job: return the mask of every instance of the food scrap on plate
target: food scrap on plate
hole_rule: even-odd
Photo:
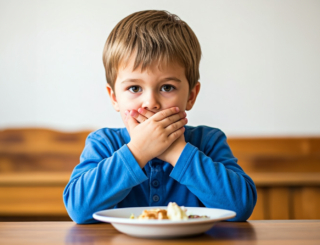
[[[155,219],[162,220],[167,219],[175,221],[182,220],[186,220],[196,218],[209,218],[208,216],[204,215],[205,216],[193,215],[189,215],[189,217],[186,213],[187,210],[183,207],[181,207],[174,202],[170,202],[168,205],[167,210],[158,208],[156,209],[144,210],[141,215],[138,216],[138,219],[144,220]],[[135,219],[133,213],[130,217],[131,219]]]

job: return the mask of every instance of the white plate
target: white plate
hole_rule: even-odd
[[[127,208],[111,209],[97,212],[93,214],[93,218],[97,220],[110,223],[119,231],[132,236],[148,238],[165,238],[187,236],[197,235],[203,233],[212,228],[215,222],[232,218],[236,216],[235,212],[229,210],[197,207],[185,207],[187,210],[187,215],[206,215],[210,218],[198,218],[181,221],[161,220],[146,220],[130,219],[130,215],[133,214],[137,217],[145,210],[153,209],[156,208],[167,209],[167,206],[161,206],[159,207],[143,207]]]

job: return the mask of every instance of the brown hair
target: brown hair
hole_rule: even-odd
[[[190,27],[176,15],[170,13],[166,11],[152,10],[147,10],[133,13],[120,21],[111,32],[106,42],[103,52],[103,61],[105,69],[107,82],[114,89],[114,84],[116,80],[119,66],[123,61],[126,66],[128,60],[135,51],[136,53],[133,71],[141,65],[142,72],[147,68],[155,61],[166,64],[171,61],[175,61],[182,65],[185,69],[185,74],[189,84],[189,92],[195,85],[200,78],[199,69],[199,65],[201,57],[201,48],[198,39]]]

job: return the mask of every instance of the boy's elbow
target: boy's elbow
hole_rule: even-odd
[[[99,222],[91,218],[89,219],[87,219],[81,216],[75,216],[72,218],[71,216],[71,218],[75,223],[80,225],[83,224],[88,224],[97,223]]]
[[[256,189],[254,185],[249,185],[246,193],[242,198],[238,200],[234,208],[235,213],[236,211],[236,216],[233,218],[228,221],[245,221],[250,218],[256,204],[257,198],[257,194]]]
[[[63,199],[65,207],[69,216],[75,223],[80,224],[85,224],[96,223],[97,221],[93,219],[92,214],[87,212],[89,211],[89,209],[81,206],[75,202],[72,197],[70,197],[69,193],[65,191],[63,195]]]
[[[87,219],[85,218],[80,214],[81,215],[77,214],[73,214],[69,212],[68,213],[70,218],[77,224],[86,224],[93,223],[91,222]]]
[[[80,224],[86,224],[97,223],[97,221],[92,218],[92,215],[89,215],[85,213],[67,209],[69,216],[75,223]]]
[[[243,208],[235,210],[236,214],[237,215],[233,218],[228,220],[228,221],[232,221],[241,222],[246,221],[251,216],[253,209],[254,208],[246,207],[248,208]]]

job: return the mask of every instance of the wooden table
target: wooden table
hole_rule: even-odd
[[[174,239],[162,240],[134,238],[118,232],[111,224],[101,223],[103,224],[77,225],[72,222],[0,222],[0,244],[10,245],[15,244],[111,244],[164,244],[168,245],[173,244],[225,244],[270,244],[274,245],[279,244],[283,245],[288,244],[292,245],[297,244],[301,244],[305,245],[312,244],[320,245],[320,220],[272,220],[268,221],[230,222],[220,222],[207,232],[201,235],[195,237]]]

